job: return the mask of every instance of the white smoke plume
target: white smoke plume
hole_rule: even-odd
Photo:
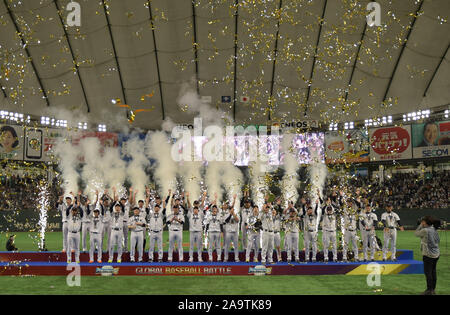
[[[159,187],[159,193],[161,197],[166,195],[170,188],[174,193],[176,188],[177,164],[172,158],[171,153],[171,144],[166,134],[162,131],[148,132],[145,142],[145,152],[148,157],[156,160],[156,165],[153,166],[155,179]]]
[[[318,147],[310,147],[311,162],[308,167],[308,172],[310,183],[310,194],[311,206],[315,207],[316,200],[320,197],[324,198],[318,195],[318,190],[322,196],[322,194],[327,174],[327,168],[320,155],[320,151]],[[321,208],[319,207],[318,211],[317,226],[320,221],[321,213]]]
[[[285,173],[282,179],[283,199],[284,197],[285,206],[287,206],[288,201],[292,201],[295,204],[298,198],[298,193],[297,188],[299,185],[299,180],[297,171],[299,167],[299,163],[296,156],[297,154],[297,149],[293,145],[294,134],[284,134],[282,141],[282,149],[284,153],[284,165]]]
[[[126,162],[120,158],[119,148],[115,147],[109,147],[105,149],[103,157],[102,162],[104,181],[106,187],[110,189],[114,188],[121,194],[125,192],[123,185],[125,181],[127,175]]]
[[[241,171],[238,167],[234,166],[232,162],[223,162],[223,174],[222,181],[224,186],[226,190],[227,198],[232,203],[234,193],[236,196],[235,210],[239,211],[240,205],[240,201],[242,194],[243,175]]]
[[[207,166],[205,176],[205,182],[208,193],[209,199],[212,202],[214,199],[214,195],[217,194],[217,201],[219,205],[222,201],[222,191],[221,186],[223,175],[223,168],[222,164],[227,162],[210,161]]]
[[[258,158],[256,161],[251,163],[250,168],[250,182],[252,189],[251,188],[252,195],[252,199],[256,205],[261,206],[264,202],[265,194],[268,188],[265,179],[265,175],[267,171],[267,162],[262,161]]]
[[[190,200],[196,200],[200,198],[201,190],[202,176],[201,174],[202,162],[196,161],[181,161],[180,164],[180,175],[182,176],[184,188],[185,191],[189,192],[190,196]]]
[[[63,138],[58,138],[53,148],[55,154],[59,160],[59,166],[61,170],[62,174],[63,181],[62,186],[64,190],[64,194],[67,195],[71,192],[74,194],[76,194],[78,190],[78,180],[80,176],[76,169],[78,162],[78,157],[80,152],[79,147],[72,146],[70,138],[65,138],[61,137]]]
[[[83,168],[81,173],[81,177],[83,181],[86,185],[85,193],[89,196],[90,200],[93,200],[96,191],[102,192],[105,188],[103,162],[101,156],[101,147],[100,140],[96,137],[87,137],[80,140],[79,145],[80,150],[81,154],[84,158],[84,163]]]
[[[148,181],[148,177],[145,171],[149,164],[149,160],[145,153],[145,140],[140,139],[137,135],[132,134],[130,139],[126,142],[127,152],[130,157],[131,155],[131,161],[129,161],[127,168],[127,176],[133,188],[133,191],[137,192],[136,197],[137,200],[143,200],[145,197],[145,187]]]
[[[199,96],[194,88],[192,83],[184,83],[181,88],[177,102],[181,108],[186,108],[186,112],[193,114],[197,117],[202,118],[202,122],[203,126],[207,126],[212,125],[222,126],[226,122],[231,121],[231,118],[222,111],[211,106],[211,104],[203,99]]]

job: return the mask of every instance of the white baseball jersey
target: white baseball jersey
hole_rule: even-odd
[[[360,214],[360,230],[364,230],[367,228],[371,229],[374,225],[377,220],[377,217],[375,213],[370,212],[368,213],[365,212]]]
[[[129,218],[128,225],[135,225],[135,227],[135,228],[130,231],[135,232],[142,232],[144,228],[144,227],[140,225],[136,225],[138,223],[146,224],[145,223],[145,219],[139,215],[134,215]]]
[[[149,230],[154,231],[159,231],[163,230],[163,221],[165,217],[165,216],[160,210],[158,213],[151,211],[148,216],[148,224]]]
[[[356,231],[357,227],[358,218],[359,216],[356,211],[351,211],[348,209],[346,209],[344,208],[342,215],[344,222],[344,228],[345,230]]]
[[[334,211],[330,214],[329,214],[325,212],[322,216],[323,221],[322,230],[325,231],[330,231],[332,232],[336,231],[336,216],[334,212]]]
[[[193,232],[194,231],[200,231],[200,233],[203,229],[203,222],[204,216],[203,211],[200,211],[196,214],[194,214],[193,210],[189,210],[187,215],[189,220],[189,231]]]
[[[110,220],[111,225],[111,229],[116,230],[122,230],[124,225],[124,216],[123,212],[119,211],[121,212],[113,212],[111,215],[111,222]]]
[[[167,221],[170,225],[169,226],[169,230],[172,231],[182,231],[183,229],[184,217],[185,216],[179,213],[177,215],[173,214],[169,215],[168,219],[167,217]],[[170,221],[174,218],[177,218],[181,223],[175,220],[172,222]]]
[[[81,217],[77,215],[75,216],[71,215],[73,214],[71,212],[67,217],[68,227],[68,231],[71,232],[79,232],[81,228]]]
[[[225,230],[227,232],[238,232],[239,228],[239,224],[240,220],[239,221],[239,216],[237,213],[237,221],[235,218],[231,213],[227,213],[229,214],[224,216]]]
[[[272,231],[274,230],[274,218],[270,210],[266,213],[262,211],[262,212],[259,213],[259,218],[261,221],[263,230]]]
[[[212,215],[212,214],[207,217],[206,223],[208,226],[208,231],[211,232],[219,232],[221,231],[220,227],[222,223],[222,220],[220,215]]]
[[[316,230],[317,214],[316,216],[314,213],[310,215],[306,214],[304,216],[304,223],[305,231],[313,232],[317,231]]]
[[[89,224],[89,231],[92,233],[102,233],[103,229],[102,217],[100,213],[98,217],[96,217],[91,213],[89,216],[90,221]]]
[[[256,232],[256,230],[255,225],[259,217],[252,214],[250,214],[247,218],[247,219],[246,223],[249,230]]]
[[[280,214],[278,214],[273,218],[274,222],[274,232],[280,232],[281,230],[281,223],[282,219]]]
[[[73,204],[69,206],[65,203],[60,203],[58,206],[58,211],[60,211],[62,219],[62,222],[67,222],[67,209],[73,207]]]
[[[283,224],[284,226],[284,230],[287,232],[298,232],[300,231],[298,217],[295,217],[295,219],[290,220],[290,216],[286,216],[285,220]]]
[[[381,217],[381,221],[385,221],[386,227],[389,228],[395,228],[398,226],[398,222],[396,221],[400,221],[399,215],[393,212],[387,213],[389,212],[384,212]]]

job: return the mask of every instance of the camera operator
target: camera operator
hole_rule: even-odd
[[[440,224],[440,220],[435,220],[430,216],[426,216],[420,219],[420,223],[415,232],[416,236],[421,238],[421,249],[423,256],[424,269],[424,273],[426,277],[427,285],[427,289],[423,293],[423,295],[435,295],[435,291],[437,279],[436,274],[436,267],[440,254],[439,245],[440,239],[437,231],[436,231]]]

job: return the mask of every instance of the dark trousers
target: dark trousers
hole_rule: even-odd
[[[426,277],[427,286],[427,290],[435,290],[436,286],[437,279],[436,274],[436,268],[437,262],[439,258],[432,258],[425,256],[423,256],[424,269],[424,273]]]

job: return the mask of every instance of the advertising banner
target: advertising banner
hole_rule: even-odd
[[[369,143],[367,135],[361,130],[355,130],[349,130],[344,132],[344,134],[336,132],[327,132],[325,136],[325,147],[326,163],[352,163],[369,162]]]
[[[449,157],[450,145],[450,121],[443,121],[439,122],[431,122],[420,124],[413,124],[412,127],[413,149],[413,158],[420,158],[443,157]]]
[[[405,126],[384,127],[369,129],[370,148],[371,146],[370,155],[371,161],[397,160],[402,159],[412,159],[411,125]]]
[[[12,125],[0,124],[0,160],[8,159],[13,160],[23,160],[23,152],[24,134],[22,126]]]

